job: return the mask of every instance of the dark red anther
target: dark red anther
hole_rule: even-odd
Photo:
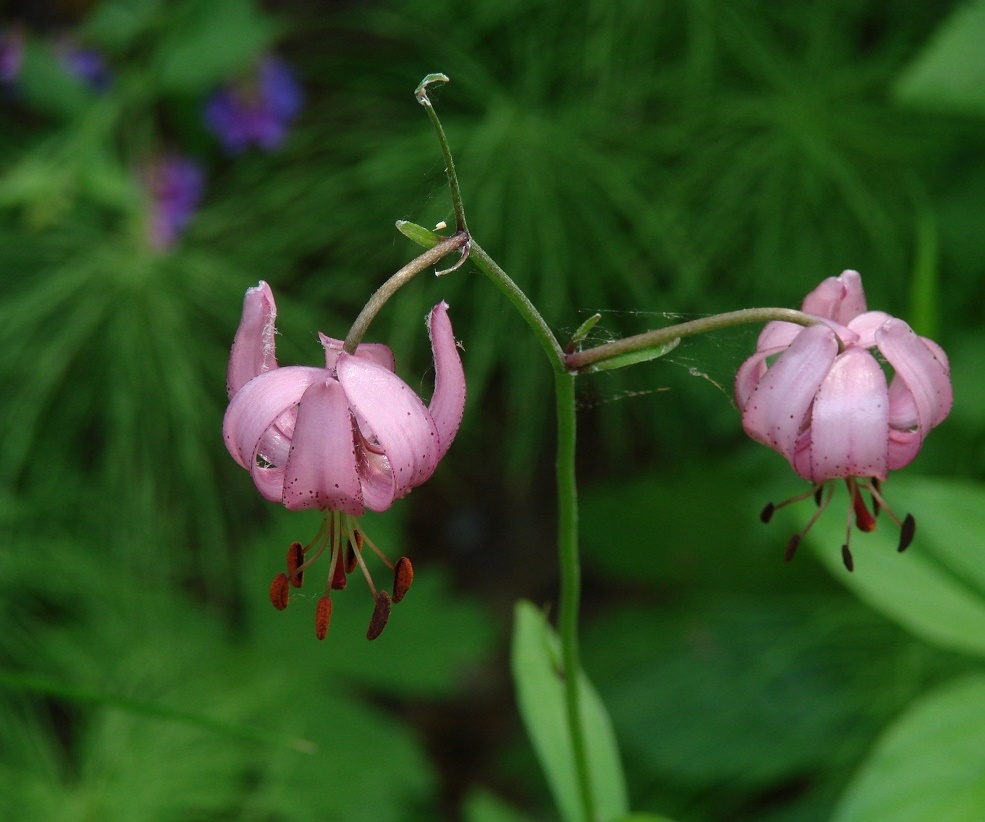
[[[351,541],[349,541],[346,546],[345,559],[344,565],[346,573],[352,573],[357,566],[358,562],[356,554]],[[358,541],[361,543],[361,537]]]
[[[400,602],[406,594],[413,582],[414,576],[414,571],[411,561],[406,557],[400,557],[394,567],[394,580],[392,602],[396,603]]]
[[[391,598],[388,592],[384,590],[378,593],[376,597],[376,602],[367,633],[367,640],[373,640],[380,636],[386,626],[391,610]]]
[[[915,520],[911,514],[907,514],[902,523],[898,551],[903,552],[911,543],[915,534]]]
[[[304,551],[301,543],[296,541],[291,543],[287,553],[286,561],[290,583],[296,588],[301,588],[303,581],[303,571],[298,570],[302,565],[304,561]]]
[[[868,510],[857,486],[853,486],[852,490],[853,498],[853,504],[856,520],[856,525],[862,532],[870,532],[876,529],[877,523],[875,518]]]
[[[771,501],[761,510],[760,518],[763,523],[769,523],[772,517],[775,510],[775,506]]]
[[[270,600],[276,609],[283,610],[287,607],[289,599],[289,581],[287,575],[281,571],[274,579],[270,587],[269,594]]]
[[[854,563],[852,554],[847,544],[842,546],[842,556],[843,562],[847,570],[851,573],[854,569]]]
[[[822,497],[824,488],[824,484],[819,484],[816,488],[813,495],[816,506],[820,507],[822,501]]]
[[[345,588],[347,583],[346,568],[340,556],[335,564],[330,587],[335,590],[341,590]]]
[[[785,561],[789,563],[794,556],[801,540],[801,534],[794,534],[788,541],[785,552]]]
[[[332,601],[328,595],[323,595],[319,600],[316,607],[315,620],[315,631],[317,639],[322,640],[326,637],[329,628],[332,611]]]

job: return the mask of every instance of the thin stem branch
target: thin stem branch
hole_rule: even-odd
[[[435,129],[442,154],[444,159],[457,226],[458,232],[468,232],[462,197],[453,158],[448,141],[440,121],[427,94],[428,86],[437,83],[447,83],[451,80],[445,75],[437,73],[427,75],[421,82],[415,92],[416,99],[425,109]]]
[[[557,451],[556,474],[558,497],[558,538],[560,581],[560,595],[558,627],[561,640],[567,721],[581,804],[586,822],[595,821],[595,800],[588,758],[587,745],[580,709],[580,680],[581,672],[578,635],[581,586],[581,575],[578,538],[578,503],[575,464],[576,442],[575,375],[555,371],[555,386],[557,421]]]
[[[375,316],[396,291],[418,274],[434,265],[446,255],[467,245],[470,239],[465,232],[457,232],[423,253],[397,271],[375,292],[357,317],[345,338],[343,350],[350,354],[354,352]]]
[[[824,321],[819,317],[796,310],[783,308],[751,308],[710,316],[624,338],[565,356],[566,366],[573,373],[581,372],[605,360],[629,353],[670,343],[678,339],[743,324],[783,321],[808,326]]]
[[[470,248],[470,258],[484,274],[488,276],[510,301],[531,328],[546,354],[555,372],[564,373],[568,370],[563,349],[543,317],[525,294],[506,273],[473,239]]]

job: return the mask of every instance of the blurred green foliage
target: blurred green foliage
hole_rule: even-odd
[[[961,478],[956,484],[894,477],[885,488],[921,525],[913,547],[896,557],[889,522],[857,551],[856,598],[839,583],[839,525],[822,521],[812,537],[832,580],[808,552],[784,567],[785,518],[762,527],[755,512],[797,490],[786,465],[743,440],[729,398],[731,375],[753,345],[755,330],[685,344],[662,361],[582,379],[581,443],[586,561],[585,667],[610,710],[629,779],[630,807],[690,820],[876,819],[932,745],[955,804],[905,819],[981,819],[983,801],[963,769],[966,736],[981,727],[980,632],[970,614],[985,613],[978,557],[985,450],[982,319],[985,201],[982,3],[846,0],[806,5],[747,0],[578,0],[375,0],[371,2],[105,0],[96,4],[30,3],[0,21],[27,38],[20,83],[0,86],[0,452],[0,815],[5,819],[548,819],[550,800],[515,714],[505,649],[514,599],[554,600],[549,375],[517,317],[472,271],[412,283],[382,313],[370,335],[395,347],[404,377],[425,373],[427,307],[447,297],[468,372],[470,400],[460,438],[432,482],[370,527],[376,540],[419,561],[418,582],[378,643],[361,639],[371,602],[355,589],[340,597],[326,643],[312,639],[313,600],[274,613],[264,594],[288,543],[318,526],[263,502],[220,444],[225,362],[245,288],[268,279],[281,305],[280,361],[315,363],[317,330],[340,337],[375,286],[417,252],[392,226],[397,218],[432,225],[451,216],[439,151],[411,92],[424,73],[444,71],[453,81],[433,96],[454,149],[471,229],[565,338],[597,311],[589,345],[691,315],[755,305],[796,305],[819,280],[849,267],[862,271],[871,303],[937,335],[952,358],[957,404],[912,471]],[[225,158],[201,123],[204,96],[272,47],[295,66],[308,102],[285,146]],[[207,167],[205,200],[179,243],[163,255],[146,243],[147,197],[134,170],[142,155],[174,145]],[[66,72],[50,46],[65,32],[106,55],[114,82],[97,91]]]

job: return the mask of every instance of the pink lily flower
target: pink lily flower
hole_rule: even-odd
[[[890,471],[911,463],[929,432],[946,418],[954,402],[947,356],[936,342],[917,335],[905,322],[880,311],[868,311],[859,273],[849,270],[825,280],[805,298],[801,309],[824,320],[807,328],[787,322],[769,322],[760,335],[756,353],[739,368],[734,389],[747,434],[783,455],[798,474],[813,483],[811,491],[763,511],[762,519],[767,522],[777,507],[814,495],[820,508],[803,531],[791,538],[787,551],[788,561],[800,541],[830,501],[834,480],[843,478],[849,489],[856,527],[866,532],[875,528],[874,516],[882,507],[901,528],[900,552],[906,548],[914,536],[915,522],[910,514],[901,522],[883,500],[879,487]],[[847,535],[842,551],[845,564],[851,571],[853,563]],[[873,512],[869,511],[860,492],[871,494]],[[883,361],[893,370],[888,380]]]
[[[436,373],[434,394],[428,407],[394,371],[394,356],[388,345],[360,344],[352,355],[343,351],[343,341],[318,334],[325,354],[325,367],[278,366],[275,350],[276,305],[270,287],[263,281],[246,292],[241,322],[233,343],[227,374],[229,401],[223,424],[224,439],[230,454],[251,476],[261,495],[292,510],[316,508],[326,512],[320,531],[305,548],[294,542],[288,553],[288,574],[279,574],[271,588],[271,599],[278,608],[286,607],[289,584],[300,588],[304,571],[328,548],[331,559],[326,591],[317,609],[316,634],[324,638],[331,609],[329,589],[345,587],[346,574],[361,566],[376,602],[369,638],[378,636],[388,617],[391,597],[385,590],[377,593],[361,555],[363,544],[368,544],[395,572],[394,601],[400,601],[413,576],[406,557],[393,564],[366,536],[356,518],[367,509],[381,512],[429,478],[452,443],[463,417],[465,397],[464,373],[445,303],[437,305],[427,318]]]

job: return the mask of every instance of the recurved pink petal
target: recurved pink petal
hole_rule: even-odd
[[[767,372],[767,359],[782,352],[786,346],[782,346],[758,351],[744,362],[737,371],[735,383],[735,392],[736,400],[740,410],[744,410],[749,399],[763,377]],[[796,326],[800,331],[804,327]]]
[[[770,367],[757,386],[743,409],[743,427],[751,437],[775,449],[792,462],[797,439],[805,428],[812,401],[837,354],[838,343],[835,333],[825,325],[819,324],[804,329]]]
[[[884,311],[868,311],[861,314],[848,323],[848,327],[858,335],[858,339],[855,344],[866,349],[875,347],[875,331],[892,317]]]
[[[243,467],[250,471],[255,464],[265,432],[299,401],[305,390],[313,383],[326,377],[325,369],[299,366],[288,366],[266,372],[249,381],[234,394],[225,413],[223,424],[224,440],[231,456]]]
[[[336,368],[339,381],[344,389],[352,411],[365,427],[364,435],[388,461],[391,474],[391,490],[385,507],[424,481],[433,473],[438,461],[439,435],[431,416],[421,400],[399,377],[378,364],[363,358],[348,355],[343,352],[338,357]]]
[[[358,516],[364,512],[359,479],[356,469],[355,433],[346,395],[339,382],[322,371],[323,379],[311,384],[301,397],[289,456],[284,470],[283,505],[291,511],[313,508],[337,510]]]
[[[923,437],[920,430],[901,431],[890,429],[888,448],[888,470],[896,470],[909,464],[917,455],[922,447]]]
[[[447,310],[447,303],[441,302],[431,312],[428,319],[428,326],[435,366],[435,387],[428,410],[438,431],[439,441],[435,460],[440,459],[448,450],[458,430],[463,417],[466,395],[465,375]]]
[[[392,351],[389,346],[379,343],[364,343],[357,346],[355,356],[361,357],[377,363],[381,365],[391,372],[395,372],[395,359]],[[319,339],[324,349],[327,369],[334,370],[338,355],[343,349],[344,341],[331,338],[319,332]]]
[[[898,431],[907,431],[916,428],[919,424],[918,410],[913,396],[909,389],[900,377],[894,376],[889,385],[889,406],[890,410],[889,421],[891,428]]]
[[[852,346],[835,359],[816,396],[811,414],[810,445],[811,480],[818,482],[833,478],[856,476],[886,479],[889,429],[889,402],[886,378],[879,364],[867,350]]]
[[[916,408],[920,436],[925,437],[930,430],[946,418],[953,404],[953,393],[948,366],[939,360],[935,352],[902,320],[891,318],[876,331],[876,341],[879,349],[896,372],[896,379],[902,380],[912,395]]]
[[[842,325],[846,325],[857,316],[867,310],[866,302],[860,275],[855,270],[845,270],[840,276],[827,278],[806,297],[802,305],[802,311],[833,320]]]
[[[275,334],[276,306],[272,292],[267,282],[261,281],[258,286],[248,289],[245,295],[241,320],[235,336],[227,369],[227,390],[229,397],[254,377],[277,367],[275,348]]]
[[[804,326],[793,323],[778,321],[766,323],[757,340],[757,351],[763,351],[767,349],[776,349],[788,346],[799,333],[803,330]]]

